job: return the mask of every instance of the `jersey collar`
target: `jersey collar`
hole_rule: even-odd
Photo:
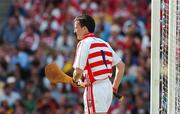
[[[81,40],[85,39],[89,37],[95,37],[94,33],[87,33],[85,34],[84,34]]]

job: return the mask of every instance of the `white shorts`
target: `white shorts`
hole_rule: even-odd
[[[98,113],[103,112],[107,112],[111,104],[113,95],[112,85],[111,81],[107,78],[108,79],[96,81],[91,85],[93,86],[86,87],[84,93],[84,108],[85,114],[93,114],[94,112]]]

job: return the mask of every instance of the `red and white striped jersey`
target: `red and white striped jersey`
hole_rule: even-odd
[[[99,38],[96,38],[93,33],[89,33],[85,35],[84,35],[83,39],[78,43],[76,51],[76,55],[75,60],[73,66],[75,68],[79,68],[83,70],[84,70],[84,76],[85,76],[89,75],[87,70],[87,66],[90,66],[91,71],[94,78],[96,80],[104,79],[108,77],[111,77],[112,73],[112,66],[116,65],[117,63],[121,61],[121,60],[108,43]]]

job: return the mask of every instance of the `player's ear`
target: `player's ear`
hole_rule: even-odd
[[[88,30],[86,26],[84,26],[83,29],[84,31],[88,32]]]

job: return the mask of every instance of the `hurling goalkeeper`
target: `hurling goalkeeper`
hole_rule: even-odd
[[[117,93],[118,88],[124,72],[125,66],[121,59],[114,51],[108,43],[99,38],[95,37],[94,33],[93,33],[95,29],[95,22],[94,20],[91,16],[84,14],[76,17],[74,21],[74,31],[76,36],[79,41],[77,45],[76,52],[75,60],[73,66],[74,70],[73,75],[73,81],[78,85],[84,85],[85,87],[84,96],[84,110],[85,114],[106,114],[110,106],[112,101],[113,93]],[[108,79],[112,76],[112,67],[116,65],[116,74],[113,83]],[[82,81],[82,78],[86,80]]]

